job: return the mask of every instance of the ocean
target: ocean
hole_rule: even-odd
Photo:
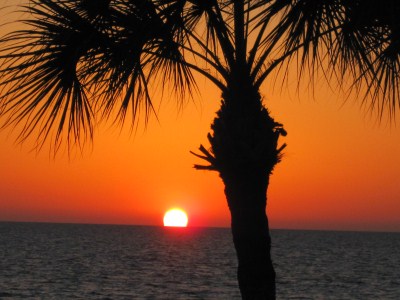
[[[0,226],[0,299],[232,299],[240,299],[236,278],[236,260],[230,230],[226,228],[169,228],[144,226],[90,225],[37,223],[12,223],[2,222]],[[277,299],[400,299],[400,233],[386,233],[272,230],[272,255],[277,275]]]

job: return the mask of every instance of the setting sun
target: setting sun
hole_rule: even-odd
[[[188,217],[187,215],[183,210],[179,209],[171,209],[165,213],[163,221],[164,221],[164,226],[169,227],[187,227],[188,221]]]

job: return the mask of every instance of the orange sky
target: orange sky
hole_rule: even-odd
[[[26,144],[21,147],[14,144],[15,135],[8,130],[0,132],[1,147],[0,152],[0,220],[102,223],[133,224],[162,224],[163,213],[170,207],[180,207],[188,211],[191,226],[229,226],[229,215],[223,192],[223,186],[216,173],[193,170],[192,165],[198,161],[188,152],[206,141],[206,135],[219,103],[218,91],[209,86],[199,86],[210,93],[202,93],[204,101],[196,100],[179,113],[172,101],[164,103],[159,113],[159,124],[153,117],[146,132],[140,131],[134,136],[130,136],[127,130],[120,134],[118,129],[101,128],[97,130],[93,150],[87,149],[83,154],[73,155],[69,160],[66,154],[61,153],[53,160],[46,149],[38,154],[29,151],[31,144]],[[285,139],[288,145],[284,159],[277,167],[272,177],[269,192],[268,212],[272,228],[297,228],[400,231],[400,145],[400,129],[393,126],[379,125],[359,109],[358,105],[350,103],[344,104],[333,95],[317,95],[315,101],[307,97],[297,97],[293,89],[291,98],[288,91],[268,93],[268,86],[262,89],[275,119],[283,122],[289,134]]]
[[[200,143],[205,143],[210,124],[219,105],[219,91],[201,81],[199,87],[203,93],[179,113],[173,100],[164,101],[159,112],[159,123],[153,117],[145,133],[141,130],[132,137],[127,129],[120,134],[118,129],[105,127],[97,129],[93,150],[87,148],[82,155],[78,154],[68,159],[67,155],[60,153],[54,160],[46,150],[39,153],[30,152],[31,144],[27,143],[21,147],[14,144],[16,134],[7,129],[0,132],[0,221],[35,221],[161,225],[164,212],[171,207],[180,207],[188,212],[190,226],[229,226],[229,214],[223,192],[223,186],[216,173],[194,170],[191,166],[199,161],[188,151],[196,150]],[[271,179],[268,195],[268,212],[271,228],[362,230],[400,231],[400,128],[394,124],[388,126],[384,121],[381,125],[360,109],[358,103],[349,102],[345,104],[333,93],[323,86],[317,89],[315,100],[306,92],[301,91],[301,97],[296,94],[295,85],[281,90],[267,84],[261,89],[267,104],[276,120],[283,123],[289,135],[284,139],[288,145],[284,159],[277,167]]]

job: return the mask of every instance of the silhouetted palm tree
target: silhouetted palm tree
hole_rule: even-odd
[[[278,146],[278,137],[286,134],[281,124],[274,121],[264,106],[259,90],[263,82],[274,69],[281,68],[285,73],[292,62],[297,64],[300,76],[305,73],[312,79],[318,70],[322,70],[326,79],[347,87],[347,80],[351,80],[350,89],[362,93],[361,98],[380,114],[387,110],[393,117],[399,104],[400,1],[394,0],[150,0],[32,0],[24,8],[29,13],[23,29],[12,32],[3,37],[1,45],[1,115],[7,126],[22,123],[21,140],[34,133],[39,146],[49,139],[56,148],[63,142],[80,145],[86,138],[92,139],[92,130],[95,118],[116,117],[122,124],[129,114],[134,125],[140,112],[146,118],[152,110],[152,86],[172,87],[178,100],[191,95],[196,86],[192,72],[197,72],[207,78],[222,91],[221,105],[208,136],[211,148],[200,146],[199,156],[207,165],[195,165],[196,169],[217,170],[225,185],[225,191],[232,219],[232,233],[238,259],[238,282],[243,299],[275,299],[275,274],[270,255],[270,241],[268,221],[266,213],[266,193],[271,172],[279,161],[285,144]]]

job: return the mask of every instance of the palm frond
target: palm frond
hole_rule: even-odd
[[[294,60],[299,65],[300,77],[306,70],[311,79],[321,70],[328,81],[335,80],[342,86],[346,85],[346,81],[351,77],[353,83],[349,85],[351,91],[364,93],[364,103],[368,104],[381,115],[386,109],[392,117],[400,102],[399,93],[399,73],[400,49],[398,40],[400,24],[398,17],[400,10],[400,3],[394,0],[286,0],[284,1],[271,1],[264,9],[264,19],[273,17],[278,18],[277,24],[264,40],[268,48],[277,45],[280,55],[280,61],[286,60],[287,66]],[[263,72],[269,73],[272,68],[281,67],[281,64],[273,64]],[[260,75],[261,81],[267,77]]]
[[[25,29],[13,32],[1,38],[0,99],[1,114],[6,116],[5,125],[23,126],[20,135],[20,140],[24,140],[36,129],[39,133],[37,141],[40,146],[50,137],[57,146],[65,139],[70,144],[83,142],[87,139],[91,139],[96,116],[109,117],[116,113],[116,120],[123,122],[130,110],[133,125],[143,112],[145,120],[153,110],[152,98],[148,87],[158,79],[162,89],[169,83],[172,87],[177,99],[184,99],[187,93],[192,94],[195,83],[189,67],[183,54],[185,40],[181,30],[170,20],[170,16],[157,1],[145,0],[132,1],[126,0],[83,0],[79,1],[65,0],[31,0],[30,5],[22,7],[32,18],[21,21]],[[175,6],[177,16],[181,13]],[[165,6],[169,1],[162,1]],[[183,3],[187,1],[170,1]]]
[[[31,6],[25,8],[38,17],[37,19],[24,21],[33,29],[20,30],[3,37],[1,53],[2,65],[0,71],[2,95],[0,99],[3,109],[3,114],[9,115],[6,124],[17,124],[25,122],[19,138],[23,140],[37,128],[39,146],[48,138],[53,126],[57,128],[53,138],[56,148],[62,140],[63,132],[67,132],[67,143],[73,143],[92,137],[92,110],[84,88],[79,79],[80,75],[76,67],[79,63],[79,59],[88,50],[87,45],[84,41],[91,37],[91,26],[76,13],[65,5],[63,1],[56,5],[50,1],[42,0],[43,1],[34,0]]]

